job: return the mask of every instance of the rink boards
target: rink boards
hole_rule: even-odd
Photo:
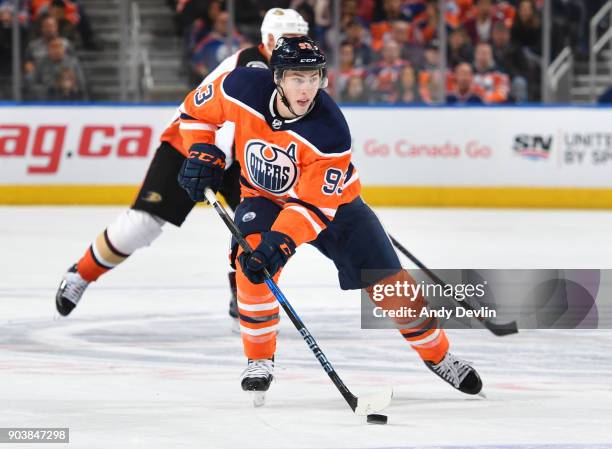
[[[612,109],[589,107],[496,107],[445,108],[344,107],[344,112],[352,132],[354,161],[364,186],[364,196],[374,205],[401,206],[569,207],[592,208],[612,208],[612,134],[608,125],[612,120]],[[131,201],[144,175],[162,132],[175,113],[175,106],[80,105],[70,106],[35,105],[25,106],[3,105],[0,109],[0,204],[126,204]]]

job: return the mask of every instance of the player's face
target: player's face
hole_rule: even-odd
[[[321,75],[319,70],[301,71],[294,71],[290,70],[285,73],[281,83],[283,91],[293,110],[298,115],[302,115],[307,112],[316,95],[321,83]]]

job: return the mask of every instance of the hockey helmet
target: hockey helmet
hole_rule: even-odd
[[[262,43],[266,46],[268,39],[268,35],[273,34],[276,43],[281,36],[289,34],[302,35],[307,35],[309,30],[308,24],[296,10],[292,9],[272,8],[265,15],[261,27]]]
[[[282,37],[278,40],[271,56],[270,62],[270,66],[273,72],[275,83],[278,84],[282,78],[285,70],[320,70],[321,74],[321,81],[320,88],[327,87],[326,59],[315,42],[307,36],[289,37],[291,38]]]

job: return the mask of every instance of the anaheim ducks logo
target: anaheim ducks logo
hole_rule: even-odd
[[[161,202],[163,198],[162,195],[157,192],[153,191],[147,191],[143,197],[142,196],[142,201],[153,203],[157,203]]]
[[[247,142],[245,149],[245,159],[247,172],[250,180],[253,184],[275,195],[284,195],[294,184],[297,177],[297,168],[295,162],[295,154],[296,144],[292,143],[285,149],[278,148],[266,142],[258,140],[251,140]]]

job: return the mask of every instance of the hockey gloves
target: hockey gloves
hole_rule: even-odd
[[[208,144],[194,144],[190,149],[188,158],[183,161],[178,177],[178,182],[181,187],[186,190],[190,197],[195,202],[204,201],[205,197],[205,190],[208,186],[215,192],[221,188],[225,165],[225,155],[219,148],[214,145]]]
[[[283,233],[274,231],[269,231],[262,234],[262,240],[258,246],[254,249],[253,253],[249,254],[242,252],[238,258],[244,274],[253,284],[262,284],[265,280],[264,269],[267,269],[270,275],[273,276],[285,265],[288,260],[295,252],[296,246],[293,240],[287,235]]]

